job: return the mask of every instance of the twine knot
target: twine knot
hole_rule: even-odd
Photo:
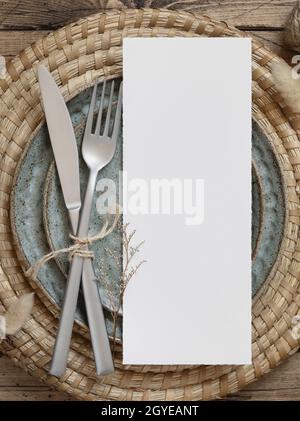
[[[88,246],[104,238],[110,234],[115,228],[119,219],[120,215],[120,207],[116,205],[114,214],[111,212],[106,214],[103,225],[101,229],[98,233],[93,236],[89,236],[85,238],[80,238],[72,234],[68,234],[70,238],[74,243],[68,247],[57,250],[54,250],[49,253],[45,255],[34,264],[25,271],[25,276],[30,277],[35,280],[40,269],[44,264],[62,254],[67,254],[70,262],[75,255],[82,258],[94,258],[94,252],[89,250]],[[111,218],[112,214],[114,217],[111,223]]]
[[[80,238],[75,236],[71,234],[69,234],[70,239],[73,241],[74,245],[72,251],[70,246],[68,256],[70,262],[75,255],[84,258],[89,258],[93,259],[94,257],[94,252],[88,249],[88,245],[92,244],[91,238],[87,237],[88,238]]]

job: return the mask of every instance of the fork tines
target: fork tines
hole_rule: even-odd
[[[114,102],[115,81],[107,82],[105,79],[102,85],[101,96],[99,107],[97,115],[96,122],[94,122],[96,111],[97,93],[99,85],[98,81],[94,86],[93,92],[86,124],[85,131],[87,133],[108,137],[109,136],[114,137],[117,133],[119,129],[118,124],[120,120],[121,107],[122,97],[122,88],[123,82],[120,83],[118,94],[118,100]],[[110,122],[115,122],[112,133],[110,133]],[[115,118],[111,119],[112,110],[114,107],[115,104]],[[108,99],[108,103],[106,107],[105,100]],[[104,120],[103,118],[103,114],[106,113]]]

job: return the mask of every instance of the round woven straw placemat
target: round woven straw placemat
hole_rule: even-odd
[[[299,215],[300,146],[299,139],[300,119],[286,107],[275,88],[270,73],[271,63],[280,59],[258,42],[253,40],[253,117],[268,136],[280,164],[286,199],[286,223],[281,248],[276,262],[267,280],[253,301],[253,364],[245,366],[123,366],[120,345],[117,351],[115,363],[117,369],[113,375],[96,379],[89,339],[84,328],[75,330],[72,341],[68,368],[61,380],[47,374],[58,322],[56,309],[38,285],[30,284],[24,276],[13,242],[10,224],[10,198],[15,172],[24,150],[44,121],[44,116],[41,107],[35,66],[40,62],[49,68],[67,101],[98,78],[122,76],[122,37],[224,36],[245,37],[244,33],[207,17],[176,11],[147,9],[143,10],[130,9],[91,16],[54,32],[29,47],[8,64],[6,78],[0,81],[0,151],[1,155],[0,168],[0,311],[7,307],[17,296],[35,288],[36,299],[32,318],[17,335],[3,342],[2,348],[17,364],[49,384],[80,399],[131,400],[187,400],[214,399],[236,391],[269,371],[298,349],[300,342],[294,338],[291,328],[292,317],[298,313],[300,304],[299,287],[300,265],[300,246],[298,238]]]

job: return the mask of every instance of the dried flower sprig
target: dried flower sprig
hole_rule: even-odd
[[[106,289],[108,298],[110,305],[110,309],[113,325],[113,331],[112,335],[113,339],[113,355],[115,350],[117,323],[121,308],[122,309],[124,293],[128,284],[140,268],[147,260],[142,260],[135,264],[133,264],[133,259],[136,257],[144,243],[144,240],[135,245],[131,244],[137,230],[129,231],[129,223],[123,224],[119,221],[117,228],[121,234],[123,251],[123,258],[116,252],[108,248],[105,248],[106,255],[114,261],[114,265],[119,269],[120,274],[120,278],[118,282],[112,282],[111,278],[111,273],[106,263],[102,263],[100,267],[100,273],[99,280]]]
[[[13,335],[19,331],[30,316],[33,307],[34,301],[34,293],[28,293],[30,294],[25,294],[20,297],[9,306],[8,309],[4,315],[2,315],[5,321],[5,331],[1,333],[8,335]]]
[[[272,76],[278,90],[284,99],[287,105],[296,113],[300,113],[300,79],[293,77],[293,71],[291,67],[283,61],[279,62],[274,62],[272,66]]]

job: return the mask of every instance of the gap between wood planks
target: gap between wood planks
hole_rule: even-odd
[[[268,0],[264,1],[260,0],[221,0],[223,2],[207,0],[87,0],[64,0],[63,2],[59,0],[49,0],[46,2],[38,2],[34,0],[12,0],[1,2],[0,19],[0,27],[8,29],[15,28],[48,29],[54,29],[65,24],[65,23],[75,21],[80,18],[112,8],[117,8],[150,7],[157,8],[161,7],[171,10],[184,10],[188,12],[199,13],[213,17],[214,19],[227,21],[231,25],[247,27],[252,29],[256,27],[265,28],[274,28],[278,29],[284,27],[287,19],[296,3],[296,0]]]
[[[237,393],[226,398],[226,400],[300,400],[300,351],[259,380],[251,384]],[[6,357],[0,355],[0,401],[11,400],[74,400],[68,394],[55,391],[37,379],[28,375],[22,369],[17,367]]]
[[[208,0],[91,0],[76,0],[66,0],[62,2],[58,0],[49,0],[45,2],[37,2],[33,0],[11,0],[0,3],[0,54],[10,59],[33,42],[50,32],[78,19],[114,8],[123,9],[136,7],[140,8],[144,7],[165,8],[171,10],[183,10],[189,12],[198,13],[209,16],[214,19],[224,21],[263,40],[267,47],[271,48],[278,54],[283,54],[286,59],[292,55],[290,51],[282,52],[283,40],[283,32],[286,22],[297,0],[269,0],[265,1],[259,0],[224,0],[220,2],[212,2]]]

